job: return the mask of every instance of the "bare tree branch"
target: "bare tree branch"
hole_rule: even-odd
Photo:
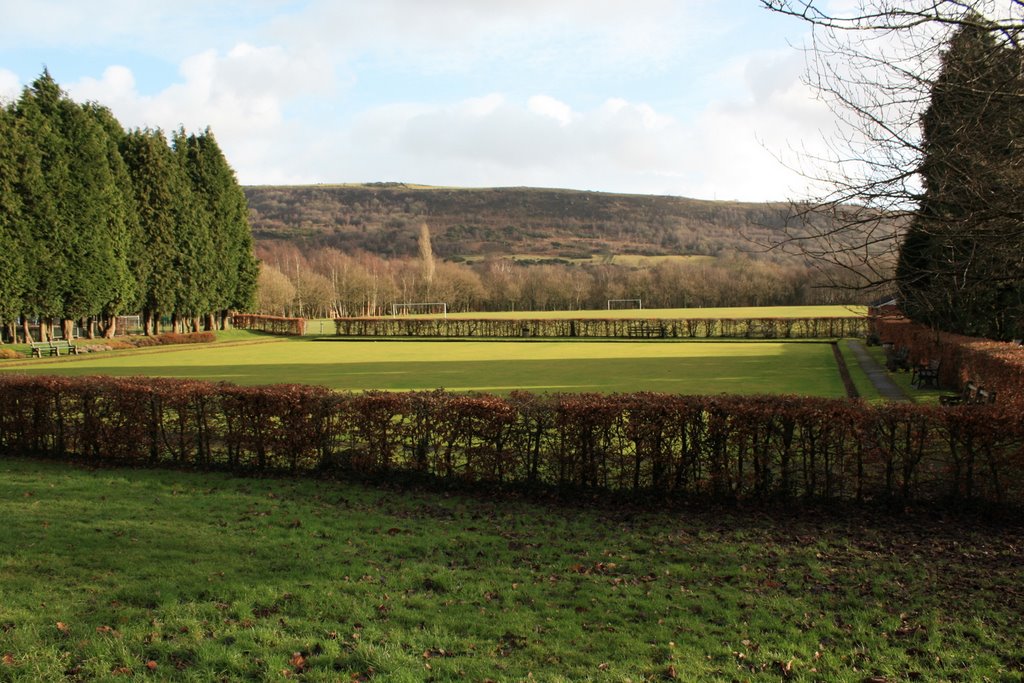
[[[764,246],[801,255],[837,276],[838,284],[862,290],[895,288],[895,267],[906,230],[918,216],[925,193],[921,170],[927,153],[922,144],[922,121],[941,71],[943,52],[953,33],[970,28],[992,36],[1001,49],[1019,51],[1024,24],[1024,0],[862,0],[855,10],[842,14],[826,11],[816,0],[760,0],[767,10],[805,21],[812,29],[808,45],[803,47],[806,57],[805,81],[837,116],[837,130],[829,136],[825,154],[802,156],[799,170],[813,187],[823,188],[819,195],[793,202],[791,219],[783,239]],[[1020,218],[1020,206],[997,200],[979,189],[972,198],[970,217],[958,216],[959,225],[995,216]],[[981,84],[981,92],[967,93],[983,102],[990,97],[995,101],[1018,96],[1019,80],[1007,83],[1007,92],[992,92],[992,84]],[[962,179],[977,171],[976,167],[951,174]]]

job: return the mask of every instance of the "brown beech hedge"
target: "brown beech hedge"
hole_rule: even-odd
[[[1015,410],[998,405],[944,408],[905,404],[873,406],[856,401],[795,397],[682,396],[644,393],[613,395],[535,395],[519,392],[506,397],[435,392],[342,394],[316,387],[293,385],[258,387],[151,378],[83,378],[0,374],[0,454],[69,458],[88,463],[135,464],[228,469],[240,472],[349,475],[356,477],[424,476],[448,481],[693,499],[776,501],[782,503],[794,500],[979,502],[1016,506],[1024,502],[1024,425]]]
[[[936,331],[904,318],[877,318],[871,322],[879,339],[910,350],[910,362],[925,363],[931,360],[939,360],[939,379],[943,385],[955,390],[970,380],[995,392],[1000,403],[1013,403],[1024,407],[1024,347],[1018,344]]]
[[[868,318],[862,317],[810,318],[691,319],[487,319],[378,318],[340,318],[335,320],[336,336],[429,337],[476,337],[499,338],[531,337],[588,338],[743,338],[766,339],[832,338],[865,336],[868,328]]]
[[[243,329],[260,331],[274,334],[296,336],[303,336],[307,321],[303,318],[299,318],[243,314],[235,314],[231,316],[232,325],[237,329]]]

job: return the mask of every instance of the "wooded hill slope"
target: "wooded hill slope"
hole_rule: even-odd
[[[360,249],[386,257],[415,256],[421,223],[428,224],[435,254],[450,260],[472,259],[489,256],[516,256],[530,259],[593,260],[598,263],[603,257],[622,254],[719,256],[758,250],[756,244],[781,233],[792,208],[786,203],[745,203],[696,200],[678,197],[616,194],[553,189],[513,188],[461,189],[383,183],[362,185],[263,186],[245,187],[254,237],[258,240],[285,240],[311,246],[331,246],[346,251]]]

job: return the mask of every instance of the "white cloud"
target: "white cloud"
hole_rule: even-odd
[[[298,99],[329,90],[330,77],[314,52],[289,54],[277,47],[259,48],[242,42],[223,55],[211,49],[188,57],[180,65],[181,80],[152,95],[140,95],[133,72],[125,66],[113,66],[106,69],[100,79],[85,78],[66,87],[76,100],[96,100],[108,106],[126,127],[158,127],[169,131],[181,126],[191,131],[212,127],[229,159],[242,176],[280,182],[291,180],[284,170],[290,156],[287,152],[293,124],[286,116],[286,109]]]
[[[322,67],[328,60],[313,50],[298,52],[241,42],[225,52],[205,50],[181,61],[179,81],[152,95],[140,95],[133,71],[123,66],[109,66],[99,79],[86,78],[67,87],[76,100],[92,99],[108,105],[125,125],[195,129],[211,126],[244,184],[398,180],[446,185],[540,185],[631,192],[675,194],[706,198],[760,200],[780,199],[801,193],[803,180],[784,169],[772,154],[785,152],[789,140],[807,140],[808,134],[828,126],[832,117],[799,80],[802,64],[790,53],[752,55],[724,65],[715,77],[729,84],[729,95],[707,104],[696,116],[684,118],[644,102],[614,96],[588,108],[575,108],[566,100],[547,93],[518,98],[494,92],[446,103],[411,102],[370,107],[332,125],[330,116],[313,125],[302,118],[294,103],[316,96],[325,110],[341,105]],[[0,87],[16,88],[16,79],[0,71]]]
[[[633,0],[629,4],[616,0],[489,0],[483,3],[478,0],[375,0],[371,3],[314,0],[300,10],[266,26],[267,34],[273,42],[333,45],[350,54],[374,53],[403,63],[413,59],[419,69],[430,71],[464,71],[483,61],[513,59],[532,66],[551,64],[558,68],[583,70],[647,68],[687,49],[692,40],[712,32],[692,18],[703,12],[697,5],[669,0]]]
[[[301,123],[287,111],[305,99],[332,95],[332,73],[315,49],[290,53],[279,47],[257,47],[247,43],[240,43],[224,53],[211,49],[186,57],[179,66],[180,80],[149,96],[140,93],[133,71],[125,66],[109,66],[99,79],[85,78],[65,86],[73,99],[98,101],[109,107],[125,127],[152,127],[170,131],[182,126],[189,132],[211,127],[227,157],[243,183],[305,183],[318,181],[302,163],[308,149],[319,145],[318,137],[330,137],[329,133]]]
[[[569,124],[572,120],[572,112],[569,105],[554,98],[546,95],[536,95],[529,98],[527,105],[529,111],[536,114],[549,117],[555,120],[563,127]]]
[[[106,68],[100,79],[86,78],[71,86],[71,92],[78,99],[102,102],[111,107],[113,102],[123,103],[124,101],[137,98],[135,79],[131,70],[125,66],[116,65]]]
[[[713,103],[702,113],[695,126],[702,131],[700,144],[693,150],[694,158],[705,160],[702,182],[695,190],[698,196],[725,199],[761,198],[778,200],[803,196],[821,191],[810,180],[789,168],[799,168],[808,158],[824,155],[826,151],[825,136],[833,130],[834,118],[826,105],[817,99],[813,90],[801,82],[802,64],[787,52],[747,56],[727,68],[742,77],[747,96]]]
[[[7,48],[53,49],[100,48],[104,50],[128,50],[175,60],[214,45],[238,42],[242,34],[263,22],[276,11],[287,7],[289,0],[148,0],[33,0],[29,2],[3,0],[0,27],[0,43]]]
[[[355,121],[342,149],[324,153],[320,160],[308,158],[315,176],[340,163],[354,169],[351,176],[331,180],[399,179],[440,184],[486,185],[493,184],[550,184],[588,189],[610,188],[642,191],[653,180],[664,193],[674,189],[666,179],[690,172],[684,159],[693,137],[684,124],[643,104],[615,98],[587,111],[574,111],[568,104],[547,95],[531,96],[524,102],[493,94],[446,105],[409,104],[378,107],[364,112]],[[359,161],[346,164],[346,160],[362,160],[362,171],[354,167]]]
[[[0,102],[13,101],[20,95],[21,85],[18,76],[12,72],[4,69],[0,69]]]
[[[96,100],[110,107],[125,126],[198,129],[211,125],[243,184],[391,180],[458,185],[534,185],[741,199],[780,199],[796,181],[770,155],[828,124],[829,117],[798,81],[801,59],[797,52],[740,57],[724,63],[719,52],[730,39],[730,11],[714,3],[683,3],[676,0],[431,0],[315,0],[183,1],[188,7],[179,12],[171,0],[136,3],[120,0],[110,10],[98,0],[64,1],[13,4],[0,37],[24,45],[113,46],[103,74],[61,84],[78,100]],[[0,96],[19,94],[18,78],[0,69]],[[39,21],[39,6],[59,16],[51,23]]]
[[[348,174],[334,180],[393,180],[458,185],[536,185],[671,194],[720,199],[777,200],[803,195],[807,181],[784,167],[775,156],[786,156],[791,140],[803,140],[811,151],[823,149],[820,132],[830,130],[832,114],[799,79],[801,65],[787,52],[751,56],[724,66],[720,77],[733,80],[733,95],[707,104],[694,118],[682,119],[645,103],[615,97],[584,111],[550,95],[536,95],[521,101],[495,94],[445,105],[412,104],[383,106],[362,112],[348,136],[339,137],[333,163],[324,155],[308,157],[311,173],[333,179],[327,168]]]

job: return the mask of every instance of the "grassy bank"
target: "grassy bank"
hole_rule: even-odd
[[[90,680],[118,676],[158,680],[366,680],[542,680],[869,680],[1012,680],[1024,674],[1019,645],[1024,636],[1020,530],[922,517],[775,517],[726,511],[658,513],[555,507],[513,499],[491,499],[368,488],[334,482],[238,479],[221,475],[125,470],[92,471],[19,459],[0,460],[0,680]]]

